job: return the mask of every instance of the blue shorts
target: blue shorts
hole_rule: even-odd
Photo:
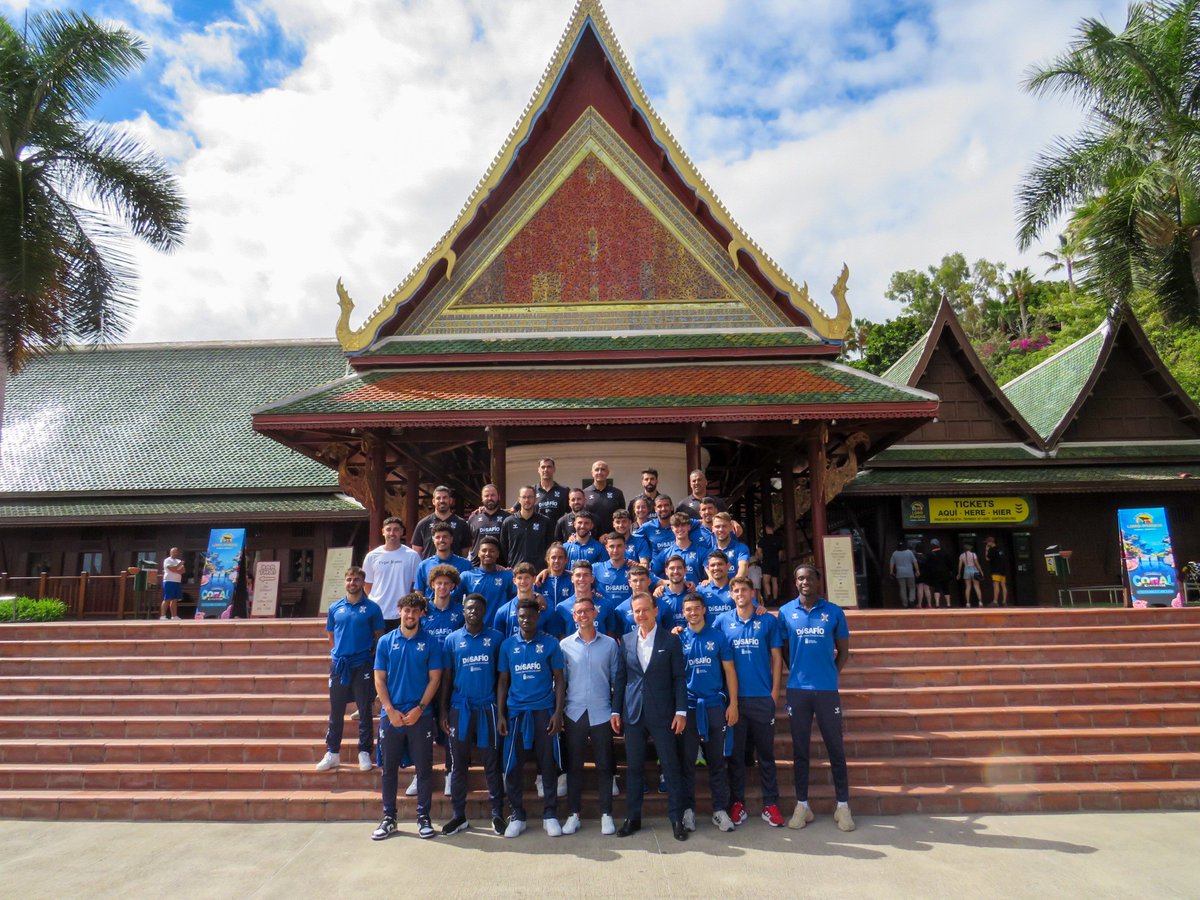
[[[163,582],[163,601],[172,601],[179,600],[182,595],[182,582]]]

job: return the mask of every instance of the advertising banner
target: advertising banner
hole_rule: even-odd
[[[902,503],[903,523],[905,527],[932,526],[973,526],[980,525],[1035,526],[1037,521],[1035,498],[1027,495],[1013,496],[990,496],[904,497]]]
[[[205,559],[196,614],[197,618],[218,617],[231,606],[235,587],[239,578],[240,563],[246,535],[246,528],[212,529]]]
[[[326,613],[331,605],[345,595],[345,572],[353,563],[353,547],[332,547],[327,550],[321,594],[319,613]]]
[[[1183,602],[1174,557],[1165,508],[1118,509],[1118,522],[1120,533],[1122,559],[1132,605],[1136,607],[1157,606],[1182,606]]]
[[[254,584],[254,592],[249,613],[250,617],[276,617],[281,565],[281,561],[275,561],[260,561],[255,565]]]
[[[842,607],[858,607],[855,573],[853,539],[850,535],[825,535],[823,539],[826,591],[826,599]]]

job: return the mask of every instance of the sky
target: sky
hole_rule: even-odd
[[[170,255],[137,247],[137,307],[126,339],[138,342],[332,337],[338,312],[335,284],[341,277],[356,304],[355,325],[396,287],[447,229],[519,118],[569,19],[575,0],[80,0],[72,4],[0,0],[0,11],[17,22],[26,10],[69,7],[136,31],[149,52],[142,70],[106,95],[91,115],[124,127],[168,160],[191,207],[185,245]],[[893,271],[925,268],[952,251],[1044,272],[1038,252],[1057,243],[1054,233],[1022,257],[1015,247],[1014,193],[1023,173],[1055,137],[1077,129],[1082,113],[1061,101],[1031,97],[1020,88],[1026,71],[1064,51],[1085,16],[1122,26],[1127,4],[1107,0],[606,0],[610,22],[656,110],[741,227],[830,313],[835,307],[828,293],[845,262],[850,268],[848,300],[855,315],[880,321],[900,311],[883,296]]]

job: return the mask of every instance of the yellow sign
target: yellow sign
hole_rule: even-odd
[[[904,517],[906,526],[926,525],[933,526],[1013,525],[1036,525],[1036,506],[1033,498],[1028,496],[962,497],[904,497]]]

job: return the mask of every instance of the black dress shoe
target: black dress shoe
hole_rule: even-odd
[[[686,841],[688,838],[688,832],[682,821],[672,823],[673,834],[676,840],[681,841]]]
[[[640,831],[641,827],[641,823],[640,819],[625,819],[616,833],[620,837],[628,837]]]

